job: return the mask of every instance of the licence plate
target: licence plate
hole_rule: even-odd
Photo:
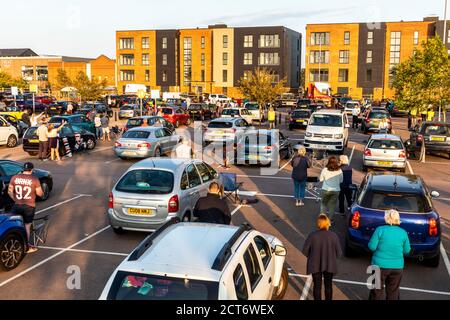
[[[29,140],[29,143],[39,143],[39,140]]]
[[[127,151],[122,153],[124,156],[133,156],[137,154],[134,152]]]
[[[130,208],[129,208],[128,210],[128,214],[133,215],[148,216],[152,216],[153,214],[153,210],[149,209]]]
[[[304,123],[306,121],[302,120],[298,120],[295,122],[300,123]]]
[[[436,142],[444,142],[446,141],[446,137],[431,136],[431,141]]]
[[[378,161],[377,164],[381,166],[390,166],[394,163],[392,162],[382,161]]]
[[[312,144],[314,145],[310,145],[310,148],[314,149],[323,150],[334,150],[333,146],[329,145],[316,145]]]

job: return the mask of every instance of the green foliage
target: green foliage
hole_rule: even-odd
[[[28,82],[24,80],[19,78],[15,79],[11,77],[8,73],[0,71],[0,88],[9,88],[15,86],[21,89],[29,88],[28,87]]]
[[[90,80],[87,75],[83,72],[79,72],[76,78],[72,82],[72,86],[78,90],[78,93],[84,101],[95,101],[101,98],[102,92],[107,83],[105,78],[102,82],[95,80]]]
[[[61,69],[59,69],[58,68],[57,73],[56,82],[57,80],[56,89],[58,89],[59,90],[66,87],[70,87],[73,86],[73,82],[72,81],[65,70]]]

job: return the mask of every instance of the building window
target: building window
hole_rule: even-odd
[[[120,60],[119,58],[120,65],[125,66],[133,66],[134,64],[134,54],[123,54],[125,55],[120,55]]]
[[[162,65],[167,65],[168,63],[168,58],[167,54],[163,54],[162,57]]]
[[[120,80],[123,81],[134,81],[135,79],[135,74],[134,70],[120,70]]]
[[[349,51],[347,50],[343,50],[339,51],[339,63],[342,64],[348,64],[349,62]]]
[[[228,65],[228,53],[223,53],[223,65]]]
[[[349,72],[349,70],[347,69],[339,69],[338,81],[341,82],[348,82]]]
[[[120,38],[119,43],[119,49],[123,50],[124,49],[134,49],[134,38]]]
[[[145,70],[145,81],[148,82],[150,81],[150,70]]]
[[[371,64],[373,61],[373,52],[372,50],[368,50],[367,52],[366,61],[367,64]]]
[[[318,45],[329,45],[330,43],[330,33],[328,32],[322,32],[320,33],[311,33],[311,37],[310,42],[311,42],[311,46]]]
[[[252,65],[253,63],[253,53],[244,53],[244,65]]]
[[[189,86],[192,80],[192,39],[191,37],[187,37],[183,39],[183,63],[184,69],[183,74],[184,84]]]
[[[143,37],[142,40],[142,49],[149,49],[149,38],[147,37]]]
[[[250,79],[252,72],[247,70],[248,71],[244,71],[244,77],[243,75],[244,80],[246,80]]]
[[[329,73],[328,69],[321,69],[319,72],[319,69],[311,69],[310,72],[310,82],[328,82],[329,80]]]
[[[372,80],[372,69],[367,69],[366,72],[366,80],[367,82],[371,82]]]
[[[280,79],[280,78],[279,74],[275,73],[271,74],[272,79],[272,83],[275,84],[279,83]]]
[[[48,66],[36,66],[36,76],[38,81],[48,81]]]
[[[253,35],[247,35],[245,36],[244,37],[244,47],[247,48],[252,48],[253,46]]]
[[[414,33],[413,43],[414,45],[418,45],[419,43],[419,33],[420,32],[416,31]]]
[[[204,66],[205,66],[205,55],[203,52],[201,55],[201,65]]]
[[[368,45],[372,45],[374,40],[374,33],[373,31],[369,31],[368,34],[367,43]]]
[[[277,34],[275,35],[261,35],[259,41],[259,47],[262,48],[279,48],[280,46],[280,42],[279,35]]]
[[[165,82],[167,82],[167,71],[163,71],[162,77],[162,81]]]
[[[205,49],[206,44],[206,40],[205,36],[202,36],[201,39],[201,49]]]
[[[205,70],[201,70],[201,82],[205,82],[206,81],[205,78]]]
[[[28,81],[32,81],[34,77],[34,67],[32,66],[22,66],[22,79]]]
[[[142,54],[142,65],[149,65],[149,54]]]
[[[223,38],[223,48],[228,48],[228,35],[224,35]]]
[[[228,70],[223,70],[223,82],[228,82]]]
[[[329,51],[311,51],[310,56],[310,63],[313,64],[328,64],[330,55],[329,56]]]
[[[162,49],[167,49],[168,44],[168,40],[167,37],[163,37],[162,40]]]
[[[346,31],[345,33],[344,31],[344,45],[350,45],[350,32]]]
[[[390,52],[389,73],[389,84],[392,84],[393,78],[393,76],[392,71],[395,66],[396,65],[400,63],[401,41],[401,32],[395,31],[397,32],[391,32],[390,48]]]
[[[280,60],[279,53],[277,52],[273,53],[260,53],[259,61],[259,65],[268,66],[275,66],[280,65]]]

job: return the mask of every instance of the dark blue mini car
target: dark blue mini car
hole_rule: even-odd
[[[23,222],[22,217],[18,216],[4,215],[0,215],[0,269],[6,271],[10,271],[16,268],[22,261],[26,253],[27,248],[26,241],[27,237],[25,228]]]
[[[412,249],[409,257],[418,259],[431,267],[438,267],[440,260],[440,252],[441,234],[440,217],[433,205],[432,199],[439,197],[439,193],[430,191],[421,177],[413,175],[382,173],[372,173],[367,175],[359,189],[348,220],[345,251],[347,256],[353,256],[358,251],[368,251],[368,244],[376,228],[385,225],[385,210],[395,209],[400,213],[401,219],[400,227],[407,231]]]

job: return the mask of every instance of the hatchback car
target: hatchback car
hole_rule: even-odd
[[[369,242],[377,227],[385,226],[385,210],[396,209],[401,215],[401,226],[408,234],[412,249],[409,257],[418,259],[433,267],[438,267],[440,260],[441,228],[440,217],[433,205],[433,198],[439,197],[439,193],[430,191],[421,177],[414,175],[377,173],[372,173],[367,175],[359,189],[356,199],[349,216],[345,250],[347,256],[353,256],[358,251],[367,251]]]
[[[180,107],[162,107],[158,109],[160,110],[159,111],[162,115],[162,117],[172,124],[177,128],[181,125],[183,125],[190,126],[191,122],[191,119],[188,113]]]
[[[439,154],[440,153],[448,155],[450,158],[450,124],[442,122],[424,122],[417,132],[412,130],[410,137],[410,142],[418,152],[425,142],[426,152]]]
[[[363,170],[366,171],[370,168],[398,169],[402,172],[406,171],[407,155],[406,150],[401,138],[395,135],[390,135],[381,134],[377,135],[372,135],[365,149],[363,159]]]
[[[193,223],[180,223],[176,220],[172,220],[142,242],[119,266],[112,274],[103,291],[100,300],[180,300],[280,300],[284,297],[288,284],[289,276],[285,261],[287,252],[280,240],[273,236],[263,234],[246,225],[240,227]]]
[[[187,111],[189,115],[193,120],[198,119],[202,120],[203,122],[206,118],[212,120],[214,117],[214,111],[210,108],[208,104],[204,104],[196,103],[195,104],[191,104],[187,109]]]
[[[24,226],[22,216],[0,215],[0,269],[4,271],[10,271],[18,267],[26,254],[27,244],[27,234]]]
[[[132,104],[128,104],[121,107],[118,116],[120,120],[124,119],[128,119],[140,116],[141,114],[141,109],[139,105]]]
[[[236,143],[240,135],[245,132],[249,130],[254,130],[254,127],[250,126],[248,122],[241,118],[221,118],[219,119],[215,119],[209,123],[206,130],[204,134],[204,140],[206,144],[213,143]]]
[[[172,132],[176,131],[175,130],[175,127],[169,122],[165,119],[161,117],[155,116],[142,116],[144,117],[139,117],[133,118],[128,120],[124,128],[125,132],[131,129],[139,127],[143,127],[144,125],[150,127],[154,126],[157,122],[159,119],[159,121],[163,126],[165,128]]]
[[[249,123],[251,124],[253,122],[254,118],[254,117],[250,111],[245,108],[227,108],[222,111],[221,118],[231,118],[240,117],[244,119]]]
[[[353,100],[349,100],[351,101],[347,101],[345,105],[344,110],[348,115],[352,115],[353,111],[356,107],[361,107],[361,105],[359,101]]]
[[[303,109],[299,110],[294,110],[291,114],[289,118],[289,130],[292,130],[297,127],[305,128],[308,126],[312,113],[312,111],[308,109]]]
[[[2,117],[9,123],[16,128],[17,132],[18,130],[19,137],[22,137],[24,133],[28,128],[28,125],[26,124],[22,121],[11,115],[5,114],[3,114]]]
[[[255,102],[249,102],[244,105],[244,108],[248,110],[249,111],[251,115],[252,121],[260,122],[264,123],[267,117],[266,116],[265,108],[260,108],[259,104]]]
[[[366,135],[370,132],[378,132],[380,131],[379,126],[381,122],[382,119],[386,119],[388,124],[388,133],[392,133],[392,120],[390,115],[387,111],[377,110],[373,110],[369,112],[368,112],[366,116],[363,120],[361,129]]]
[[[125,132],[119,140],[115,142],[114,151],[117,156],[122,159],[135,158],[159,157],[162,155],[170,153],[179,143],[181,138],[171,131],[162,127],[141,127],[137,128],[134,128]]]
[[[50,123],[56,125],[54,126],[59,126],[64,122],[68,123],[72,125],[85,130],[94,134],[96,134],[95,126],[94,122],[90,121],[86,116],[79,114],[75,114],[77,115],[56,116],[52,117],[49,122]]]
[[[0,145],[5,145],[9,148],[13,148],[16,147],[18,142],[19,136],[17,129],[5,119],[1,116],[0,117]]]
[[[200,197],[206,197],[211,182],[217,182],[221,185],[218,173],[207,164],[197,160],[160,158],[151,158],[142,161],[129,168],[125,174],[121,177],[113,188],[109,198],[109,206],[108,215],[110,224],[115,232],[119,234],[126,230],[151,232],[156,230],[174,217],[178,217],[183,221],[191,221],[194,213],[194,209]]]

